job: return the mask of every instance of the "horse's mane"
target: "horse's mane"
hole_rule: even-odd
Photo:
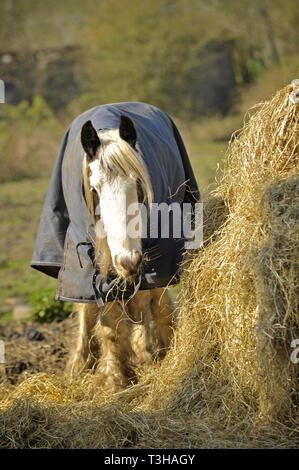
[[[118,129],[100,131],[99,135],[101,143],[97,156],[101,167],[105,173],[108,180],[117,175],[133,177],[136,181],[138,192],[142,194],[142,202],[147,204],[149,209],[153,200],[153,192],[152,187],[147,169],[144,163],[136,151],[124,140],[120,138]],[[95,214],[95,202],[94,195],[89,183],[89,170],[86,155],[83,160],[83,186],[88,210],[95,223],[99,220],[99,216]],[[100,271],[106,276],[108,272],[111,261],[110,249],[107,242],[107,238],[100,238],[96,237],[95,260],[101,251],[100,264]]]

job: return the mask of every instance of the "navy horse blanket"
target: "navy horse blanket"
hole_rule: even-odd
[[[145,103],[130,102],[97,106],[78,116],[71,124],[64,135],[52,174],[38,230],[35,248],[31,264],[33,268],[58,279],[56,299],[74,302],[102,302],[104,298],[99,289],[100,276],[95,267],[93,256],[94,251],[95,229],[84,198],[82,168],[84,153],[80,139],[81,128],[89,119],[96,130],[118,128],[121,115],[127,115],[134,123],[137,133],[136,150],[146,166],[152,183],[154,197],[153,202],[158,203],[165,202],[169,205],[174,202],[181,204],[185,202],[193,204],[199,201],[200,196],[198,188],[183,141],[174,123],[168,115],[160,109]],[[179,268],[183,255],[184,239],[166,238],[142,239],[143,250],[152,250],[156,254],[153,260],[146,263],[143,269],[140,289],[149,289],[179,282]]]

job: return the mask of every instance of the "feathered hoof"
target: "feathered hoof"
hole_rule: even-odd
[[[96,365],[93,357],[88,357],[87,361],[80,355],[75,355],[74,357],[70,357],[65,368],[65,375],[71,378],[71,377],[75,377],[80,375],[85,371],[94,369]]]
[[[123,373],[119,371],[112,373],[108,373],[102,370],[97,370],[95,378],[95,386],[94,393],[97,394],[103,392],[107,394],[113,394],[121,391],[125,389],[129,385],[129,381],[127,377]]]
[[[71,378],[79,375],[86,369],[86,365],[82,360],[78,359],[73,359],[69,360],[65,368],[65,375]]]
[[[153,364],[153,355],[152,353],[147,351],[144,351],[141,353],[133,359],[132,364],[133,362],[132,366],[133,370],[143,369],[151,367]]]

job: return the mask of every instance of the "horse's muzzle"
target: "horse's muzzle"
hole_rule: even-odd
[[[141,264],[142,258],[142,254],[138,251],[134,250],[132,255],[131,257],[129,256],[115,255],[114,260],[115,269],[116,269],[118,275],[123,278],[129,278],[138,274]]]

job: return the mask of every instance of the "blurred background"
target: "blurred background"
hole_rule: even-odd
[[[57,282],[29,268],[39,220],[51,172],[63,134],[71,121],[80,113],[93,106],[110,102],[131,101],[145,101],[162,108],[173,118],[183,137],[203,195],[209,191],[222,161],[231,133],[242,126],[244,115],[254,104],[267,99],[277,90],[298,76],[298,40],[299,6],[297,0],[127,0],[66,0],[59,2],[52,0],[0,0],[0,77],[5,83],[6,103],[0,105],[0,323],[10,320],[16,305],[29,302],[33,295],[43,299],[52,299]]]

